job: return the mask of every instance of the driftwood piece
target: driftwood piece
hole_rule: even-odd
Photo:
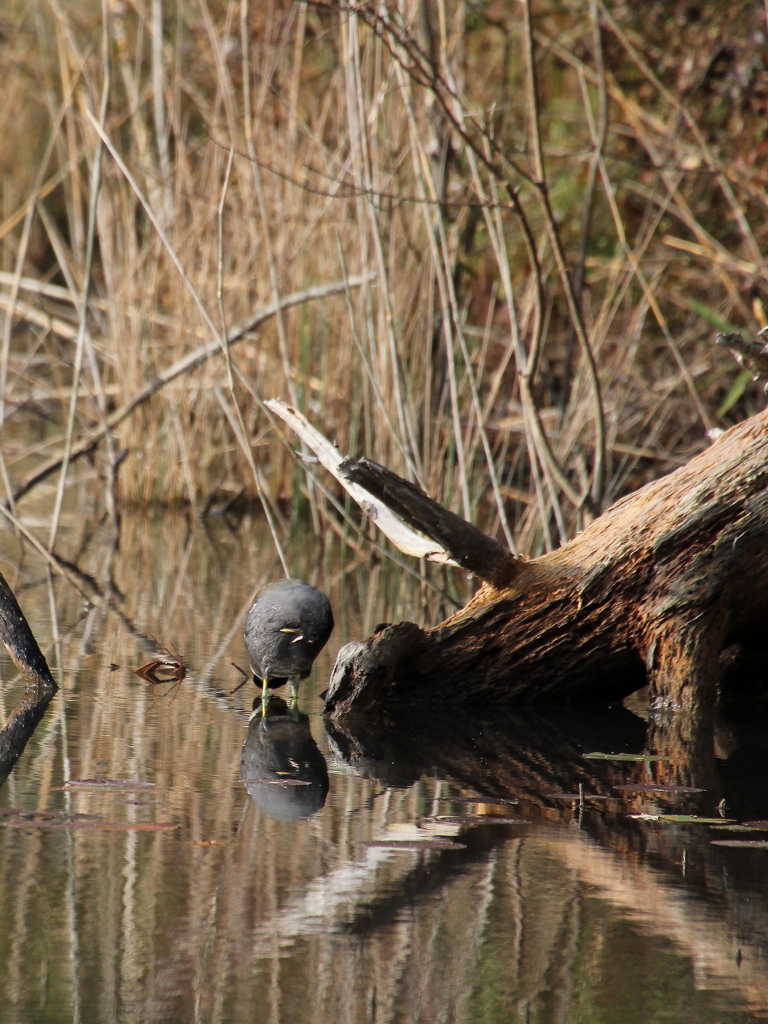
[[[515,560],[512,580],[502,588],[488,581],[465,608],[433,629],[423,629],[412,623],[389,626],[373,637],[341,649],[327,694],[325,712],[336,716],[354,711],[367,712],[389,702],[425,703],[614,701],[649,683],[654,706],[692,709],[715,704],[722,651],[735,645],[768,647],[768,410],[732,428],[688,464],[621,500],[563,548],[531,561]],[[391,506],[397,478],[389,474],[385,498]],[[448,547],[453,560],[463,565],[461,550]],[[412,486],[404,481],[399,496],[412,494]]]

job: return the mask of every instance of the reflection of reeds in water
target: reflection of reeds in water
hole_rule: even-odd
[[[276,875],[294,888],[315,874],[317,853],[316,837],[299,833],[288,839],[277,825],[250,807],[239,779],[239,761],[254,691],[250,683],[231,701],[226,695],[240,678],[229,662],[246,663],[241,627],[255,588],[281,575],[263,521],[242,521],[237,536],[223,525],[189,530],[185,518],[124,516],[120,547],[108,565],[114,586],[114,610],[94,609],[83,619],[82,599],[67,586],[55,585],[56,620],[63,639],[51,648],[51,615],[44,573],[25,560],[14,577],[21,585],[23,604],[63,690],[34,739],[19,770],[2,792],[7,805],[99,814],[106,822],[178,821],[182,827],[177,835],[98,833],[0,833],[10,855],[4,913],[28,923],[7,938],[20,999],[30,936],[51,931],[61,964],[71,957],[74,974],[50,982],[52,999],[71,1000],[70,984],[85,993],[101,991],[107,978],[128,1005],[145,998],[142,975],[150,964],[154,983],[162,988],[165,958],[181,957],[183,968],[168,964],[173,989],[188,969],[187,948],[175,948],[178,921],[204,948],[212,900],[219,890],[222,866],[236,856],[252,860],[261,896],[255,916],[274,911]],[[419,615],[420,595],[389,584],[386,568],[341,575],[334,565],[318,566],[313,552],[297,550],[294,571],[329,590],[347,635],[359,635],[361,611],[377,618]],[[174,694],[145,683],[132,672],[158,645],[172,643],[187,662],[187,675]],[[152,781],[156,788],[145,793],[61,792],[57,787],[67,779],[99,776]],[[106,551],[97,543],[82,548],[81,521],[66,521],[60,542],[63,554],[80,554],[79,565],[98,579]],[[301,704],[326,685],[337,638],[318,660]],[[34,881],[46,873],[49,858],[52,911]],[[327,849],[339,824],[322,819],[322,843]],[[394,599],[389,608],[383,599],[389,588]],[[226,846],[194,845],[214,840]],[[5,556],[16,555],[10,543]]]
[[[682,830],[652,839],[660,870],[643,862],[644,833],[638,823],[622,824],[617,797],[593,815],[589,831],[538,825],[536,821],[567,823],[573,811],[545,794],[586,782],[591,792],[646,769],[584,760],[577,751],[599,745],[592,728],[631,746],[642,740],[644,724],[615,710],[605,726],[588,715],[528,716],[515,729],[499,715],[473,734],[471,714],[444,717],[454,732],[369,722],[378,750],[366,758],[370,741],[360,734],[358,766],[380,775],[403,748],[413,748],[398,790],[354,773],[329,754],[331,791],[324,809],[307,822],[277,822],[248,799],[239,775],[253,688],[226,697],[237,677],[228,661],[244,659],[240,628],[253,588],[277,572],[264,524],[244,523],[241,533],[188,531],[184,518],[127,516],[111,572],[124,599],[100,621],[83,621],[59,646],[61,693],[1,794],[3,805],[99,814],[106,822],[173,821],[181,826],[173,833],[0,829],[0,910],[7,925],[0,940],[0,990],[4,1005],[78,1007],[79,1020],[241,1021],[259,1005],[272,1020],[360,1021],[379,1020],[512,1019],[529,1005],[532,1020],[578,1019],[587,1005],[599,1005],[608,1019],[648,1020],[653,994],[662,990],[705,1021],[721,1003],[701,989],[701,979],[757,1010],[768,1005],[759,914],[751,942],[739,935],[740,897],[690,845],[691,893],[680,897],[677,881]],[[529,826],[470,828],[434,823],[456,786],[438,780],[445,773],[466,790],[517,796]],[[177,692],[165,698],[129,671],[148,651],[148,634],[178,647],[189,669]],[[315,666],[302,706],[324,685],[336,645],[357,634],[367,570],[338,579],[331,591],[336,609],[347,602],[347,635],[334,638]],[[58,790],[64,779],[100,776],[154,781],[155,789],[133,793]],[[441,834],[459,837],[465,849],[421,852],[388,849],[382,842]],[[44,583],[24,589],[23,606],[44,641],[48,594]],[[57,618],[62,632],[82,611],[68,588],[56,586]],[[326,564],[312,577],[313,557],[296,552],[295,571],[324,587],[336,568]],[[375,617],[415,616],[406,591],[398,608],[363,600]],[[97,546],[82,554],[83,568],[96,569],[104,551]],[[312,721],[313,739],[329,755],[321,724]],[[732,900],[733,912],[713,912],[718,900]],[[709,895],[696,901],[699,877]]]

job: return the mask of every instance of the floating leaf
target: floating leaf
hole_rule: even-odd
[[[439,815],[429,819],[431,821],[464,825],[505,824],[529,824],[528,820],[504,816],[492,815]]]
[[[175,648],[172,650],[164,645],[158,645],[163,648],[162,653],[143,665],[133,670],[136,675],[153,685],[162,685],[174,682],[180,683],[186,676],[186,664],[184,659]]]
[[[587,800],[608,800],[607,796],[603,795],[586,793],[582,794],[578,793],[552,793],[547,794],[548,798],[564,800],[575,800],[577,801],[582,799]]]
[[[768,841],[764,840],[735,840],[726,839],[722,840],[712,840],[709,845],[715,845],[729,847],[761,849],[768,849]]]
[[[681,794],[698,793],[705,792],[704,789],[693,787],[670,785],[644,784],[622,784],[613,786],[616,790],[629,792],[654,793]]]
[[[180,682],[185,678],[186,670],[184,663],[172,658],[153,659],[145,664],[133,670],[134,674],[153,685],[162,685],[174,682]]]
[[[748,821],[743,823],[744,826],[752,829],[759,830],[768,830],[768,820],[759,820],[755,821]]]
[[[151,789],[156,788],[155,784],[147,781],[140,781],[120,780],[98,777],[96,778],[71,780],[60,787],[55,788],[64,790],[77,789],[92,789],[97,790],[101,789],[130,790]]]
[[[272,785],[279,786],[284,788],[294,786],[306,786],[311,785],[311,781],[291,778],[285,778],[283,779],[249,779],[245,780],[248,786],[255,785]]]
[[[721,831],[738,832],[748,832],[753,831],[753,829],[741,824],[725,824],[723,825],[713,825],[712,827]]]
[[[631,814],[627,817],[638,820],[650,820],[677,823],[686,823],[716,825],[734,824],[735,819],[713,818],[700,817],[695,815],[669,814],[641,814]]]
[[[505,797],[478,796],[456,795],[451,796],[443,796],[438,799],[442,802],[469,803],[476,803],[492,805],[503,805],[507,804],[516,805],[520,802],[517,799]]]
[[[600,752],[592,752],[583,755],[585,758],[602,760],[632,762],[645,762],[668,761],[674,760],[672,758],[668,758],[661,755],[621,753],[612,754]]]
[[[407,840],[384,839],[380,840],[365,840],[357,842],[357,846],[369,847],[399,849],[411,851],[436,850],[465,849],[465,844],[449,840],[432,839],[418,840]]]

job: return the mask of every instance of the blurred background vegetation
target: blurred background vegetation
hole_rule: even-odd
[[[397,4],[224,0],[7,0],[0,23],[0,170],[0,406],[3,490],[17,497],[48,466],[53,539],[65,479],[84,473],[98,509],[120,503],[186,503],[196,514],[247,507],[261,494],[279,526],[292,509],[319,534],[343,529],[339,495],[312,485],[283,428],[273,429],[260,399],[283,396],[346,452],[367,455],[422,484],[431,495],[529,555],[557,546],[613,500],[690,457],[708,443],[707,434],[763,407],[762,392],[712,340],[716,328],[758,330],[767,323],[768,54],[765,5],[759,0],[627,3],[620,0],[405,0]],[[209,357],[169,380],[175,363],[208,345]],[[74,466],[79,451],[105,432],[107,439]],[[311,300],[305,291],[326,284],[334,294]],[[234,340],[229,359],[222,355],[227,332]]]

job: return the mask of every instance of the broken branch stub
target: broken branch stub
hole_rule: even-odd
[[[340,472],[345,479],[361,486],[385,505],[406,524],[438,543],[457,565],[499,589],[510,584],[519,562],[499,541],[483,533],[458,515],[448,510],[432,499],[416,484],[405,480],[386,468],[366,458],[354,459],[347,458],[340,466]],[[376,521],[376,509],[365,508]]]
[[[28,687],[42,687],[55,691],[57,687],[46,661],[26,619],[10,587],[4,577],[0,573],[0,639],[5,645],[12,659],[23,676]]]
[[[520,563],[505,547],[433,500],[419,487],[370,460],[347,458],[295,409],[278,400],[267,400],[264,405],[291,427],[316,455],[321,465],[330,472],[398,549],[409,555],[463,568],[494,587],[502,588],[511,582]]]

